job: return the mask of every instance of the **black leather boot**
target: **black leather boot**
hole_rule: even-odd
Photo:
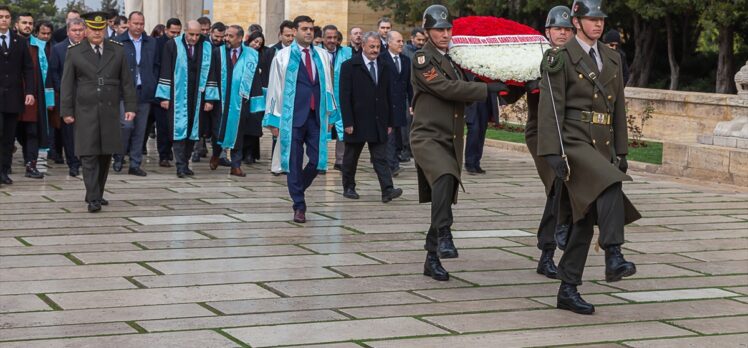
[[[435,280],[440,281],[449,281],[449,275],[447,271],[443,268],[437,255],[433,252],[428,252],[426,260],[424,266],[424,275],[430,277]]]
[[[36,161],[31,161],[26,164],[25,171],[25,177],[37,179],[42,179],[45,175],[37,170],[36,165]]]
[[[545,276],[552,279],[557,279],[557,268],[554,262],[553,257],[556,249],[546,249],[543,250],[536,269],[537,273]]]
[[[575,313],[588,315],[594,313],[595,311],[594,305],[587,302],[583,299],[577,290],[577,286],[573,284],[562,282],[557,295],[557,309],[569,310]]]
[[[569,235],[570,225],[566,224],[558,224],[555,229],[554,238],[557,245],[558,249],[565,250],[568,241]]]
[[[622,254],[620,244],[606,248],[605,253],[606,268],[605,271],[605,278],[607,282],[615,282],[620,280],[624,277],[628,277],[636,273],[636,268],[634,263],[625,260]]]
[[[437,230],[438,240],[437,252],[436,252],[439,259],[444,259],[459,258],[458,251],[454,245],[451,230],[448,226]]]

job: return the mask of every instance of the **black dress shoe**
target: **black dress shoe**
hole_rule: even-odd
[[[138,167],[139,168],[131,168],[133,167],[129,168],[128,174],[138,176],[144,177],[148,175],[147,174],[145,171]]]
[[[40,179],[44,178],[44,174],[38,171],[37,167],[36,166],[36,161],[32,161],[28,163],[27,162],[25,169],[25,177],[36,179]]]
[[[178,171],[176,174],[178,178],[185,178],[186,176],[185,172],[181,171]]]
[[[100,205],[105,206],[109,205],[109,204],[108,200],[107,200],[103,198],[102,197],[99,201]]]
[[[293,221],[297,223],[305,223],[306,221],[305,215],[305,211],[303,210],[295,210],[294,212]]]
[[[557,279],[557,268],[553,260],[555,249],[547,249],[543,250],[536,270],[538,274],[541,274],[551,279]]]
[[[115,172],[119,172],[122,170],[123,166],[123,160],[115,160],[114,162],[113,160],[112,168]]]
[[[227,167],[231,167],[231,161],[226,158],[220,158],[218,161],[218,165],[220,166]]]
[[[594,305],[590,304],[583,299],[577,290],[577,286],[562,281],[557,297],[557,309],[569,310],[575,313],[588,315],[594,313],[595,311]]]
[[[358,193],[356,192],[354,188],[345,188],[344,191],[343,195],[345,198],[354,199],[359,199],[360,197]]]
[[[318,170],[318,175],[326,175],[327,173],[327,171],[325,170]]]
[[[453,237],[451,231],[452,230],[448,227],[437,229],[438,240],[437,251],[437,256],[441,259],[445,259],[458,258],[459,254],[453,242]]]
[[[79,169],[76,167],[72,167],[74,168],[69,168],[69,176],[73,177],[77,177],[79,174]]]
[[[184,171],[184,174],[188,176],[193,176],[194,174],[194,173],[190,168],[186,168]]]
[[[162,160],[159,162],[159,166],[162,167],[170,167],[172,166],[169,160]]]
[[[192,162],[200,162],[200,154],[198,152],[194,152],[191,157]]]
[[[476,168],[472,167],[465,166],[465,171],[470,175],[477,175],[478,173]]]
[[[477,174],[486,174],[486,171],[484,170],[479,166],[475,167],[475,170]]]
[[[566,224],[558,224],[555,229],[554,235],[554,239],[557,245],[558,249],[565,251],[568,240],[570,228],[570,225]]]
[[[624,277],[628,277],[636,273],[636,268],[634,263],[625,260],[621,252],[620,245],[608,247],[605,251],[605,262],[606,260],[605,278],[607,282],[615,282],[620,280]]]
[[[402,189],[398,188],[394,188],[382,194],[382,201],[383,203],[387,203],[393,200],[394,199],[399,198],[402,194],[403,193]]]
[[[8,173],[2,172],[4,173],[0,173],[0,183],[9,185],[12,184],[13,184],[13,180],[8,176]]]
[[[449,274],[442,266],[439,259],[435,253],[429,252],[427,256],[426,260],[424,264],[424,270],[423,274],[430,277],[435,280],[440,281],[449,281]]]
[[[342,165],[340,164],[335,164],[333,167],[334,170],[342,171]]]
[[[88,208],[87,206],[88,212],[92,213],[97,212],[101,210],[101,204],[97,201],[93,201],[88,203]]]

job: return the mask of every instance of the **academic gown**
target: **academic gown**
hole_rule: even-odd
[[[213,46],[202,36],[195,46],[193,58],[189,58],[188,47],[185,36],[181,35],[167,42],[163,50],[160,74],[155,97],[161,101],[166,100],[170,101],[167,113],[169,121],[169,130],[174,141],[188,140],[198,141],[200,132],[200,117],[203,104],[209,101],[214,103],[220,99],[217,82],[216,72],[217,68],[211,65]]]
[[[340,73],[342,64],[353,56],[351,47],[339,47],[336,53],[332,68],[333,89],[336,105],[340,106]],[[334,123],[335,128],[338,140],[343,141],[344,135],[344,128],[340,108],[337,108],[332,114],[331,118],[331,123]]]
[[[38,141],[40,149],[45,149],[49,146],[48,142],[52,124],[49,117],[48,108],[55,106],[54,90],[51,78],[48,79],[49,63],[51,48],[48,42],[43,41],[31,36],[29,40],[29,48],[34,69],[34,86],[33,86],[35,101],[34,105],[25,106],[24,112],[19,115],[19,121],[24,122],[36,123]]]
[[[295,41],[290,46],[278,51],[273,59],[269,75],[269,81],[266,99],[266,111],[262,126],[279,128],[280,153],[281,170],[289,173],[289,165],[293,124],[294,106],[297,78],[299,69],[303,67],[301,49]],[[330,117],[337,107],[335,102],[331,72],[330,62],[324,49],[319,47],[310,47],[320,86],[320,97],[318,113],[320,128],[318,170],[327,170],[327,135],[327,128],[330,121]]]

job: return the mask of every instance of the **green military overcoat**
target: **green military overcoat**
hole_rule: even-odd
[[[76,155],[83,156],[122,153],[123,149],[120,132],[120,100],[124,101],[125,112],[137,112],[137,99],[131,74],[126,61],[122,44],[114,41],[104,40],[102,58],[98,57],[88,40],[84,39],[79,44],[71,45],[67,51],[60,88],[60,117],[74,116],[75,145]]]
[[[463,136],[465,125],[464,115],[466,103],[485,100],[487,93],[486,83],[466,81],[464,74],[455,66],[429,41],[414,55],[411,79],[414,93],[412,104],[414,114],[410,138],[412,151],[418,173],[419,201],[423,203],[431,201],[431,187],[438,178],[444,175],[451,175],[460,180],[464,143]],[[453,203],[457,201],[457,188],[454,193]]]
[[[600,81],[605,89],[604,93],[596,89],[594,84],[581,66],[581,61],[594,72],[597,66],[588,53],[584,51],[576,39],[572,39],[562,48],[555,48],[548,54],[554,56],[555,68],[544,69],[540,87],[540,98],[538,118],[537,156],[553,155],[561,155],[561,150],[553,107],[553,100],[558,115],[563,141],[570,168],[570,180],[564,183],[570,200],[574,223],[585,216],[590,206],[607,187],[622,181],[632,181],[631,177],[620,171],[614,158],[627,155],[628,149],[627,120],[625,109],[624,84],[622,77],[620,54],[601,43],[597,43],[603,65],[602,71],[594,74],[594,78]],[[612,121],[612,125],[603,125],[564,118],[566,113],[572,110],[591,111],[604,113],[608,111],[606,100],[610,101]],[[641,217],[624,194],[625,218],[627,224]]]
[[[538,133],[538,112],[539,94],[527,93],[528,117],[525,127],[525,137],[526,143],[534,162],[540,178],[544,185],[546,191],[546,195],[550,194],[556,176],[554,171],[548,164],[546,160],[537,155]]]

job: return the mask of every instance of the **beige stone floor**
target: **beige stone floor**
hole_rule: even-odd
[[[69,178],[65,166],[52,165],[45,180],[32,180],[15,173],[16,184],[0,188],[0,347],[259,347],[285,345],[341,347],[501,347],[530,346],[661,347],[745,347],[748,340],[748,189],[634,173],[635,182],[625,184],[625,190],[645,217],[627,229],[625,255],[639,266],[636,276],[617,283],[605,283],[603,253],[591,249],[582,292],[598,309],[591,317],[554,309],[557,282],[534,273],[538,255],[534,233],[545,199],[531,160],[523,155],[487,148],[484,163],[487,176],[464,176],[466,190],[455,210],[455,235],[461,258],[444,262],[453,279],[438,283],[422,275],[424,233],[428,225],[429,206],[417,204],[416,176],[411,162],[394,183],[405,190],[404,197],[388,204],[380,203],[378,185],[368,160],[360,161],[358,202],[342,198],[339,172],[318,177],[308,192],[308,224],[294,224],[284,177],[270,176],[267,161],[247,167],[247,178],[228,177],[225,167],[211,173],[205,160],[193,165],[196,177],[178,180],[173,171],[155,166],[152,148],[145,178],[112,173],[105,196],[112,203],[97,214],[86,213],[81,178]]]

